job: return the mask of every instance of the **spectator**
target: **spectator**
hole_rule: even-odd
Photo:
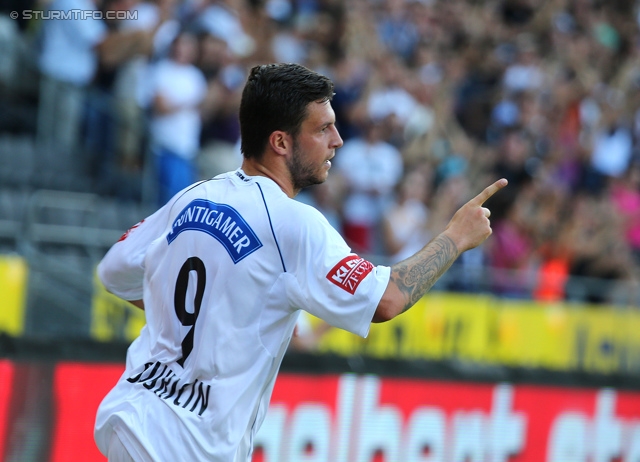
[[[531,136],[519,127],[514,127],[503,134],[498,146],[498,154],[495,166],[496,173],[505,175],[516,184],[521,185],[526,182],[531,178],[531,160],[534,154]]]
[[[460,124],[470,136],[478,142],[483,143],[487,141],[487,134],[493,103],[501,87],[501,65],[492,54],[493,48],[489,39],[481,40],[477,43],[472,43],[470,38],[464,36],[460,40],[460,52],[463,60],[464,74],[455,91],[456,98],[454,112]]]
[[[571,237],[567,230],[570,202],[570,192],[563,187],[559,187],[556,181],[545,167],[541,166],[534,179],[529,193],[531,197],[528,212],[532,236],[536,254],[532,262],[532,266],[537,276],[532,295],[534,299],[546,302],[560,302],[566,297],[566,285],[568,281],[571,261],[570,242],[568,241]]]
[[[396,263],[410,256],[422,247],[424,242],[430,241],[430,234],[427,228],[427,223],[429,211],[426,204],[431,187],[431,175],[420,170],[414,170],[407,173],[399,183],[397,198],[388,208],[382,219],[382,234],[387,254],[390,255],[390,263]]]
[[[155,155],[158,180],[158,201],[162,205],[180,190],[197,180],[196,158],[199,148],[199,140],[201,128],[200,106],[206,95],[206,82],[202,73],[194,64],[197,54],[198,43],[195,35],[182,31],[173,42],[169,58],[156,64],[151,72],[150,85],[152,98],[150,128],[152,149]]]
[[[121,21],[119,29],[123,31],[142,31],[148,33],[152,41],[150,48],[126,61],[116,71],[113,91],[116,107],[117,128],[116,145],[117,159],[125,172],[140,172],[144,162],[143,154],[144,144],[144,117],[143,102],[145,95],[147,81],[146,76],[151,63],[167,56],[171,43],[179,32],[180,24],[176,16],[176,7],[179,0],[150,0],[141,2],[130,10],[136,13],[135,19],[128,19]]]
[[[526,35],[519,36],[519,42],[517,47],[516,62],[508,66],[504,74],[503,80],[503,84],[506,90],[510,93],[516,93],[535,90],[539,89],[542,85],[544,76],[538,64],[539,58],[537,52],[536,45],[531,37]]]
[[[92,15],[85,18],[72,14],[69,19],[44,21],[41,32],[41,48],[39,56],[39,64],[41,72],[40,99],[38,118],[38,138],[41,149],[52,152],[58,159],[75,159],[70,165],[84,167],[78,169],[81,175],[92,174],[94,178],[107,181],[115,166],[114,152],[115,126],[116,122],[112,97],[113,84],[120,66],[136,55],[149,53],[153,34],[144,30],[119,30],[119,19],[97,19]],[[54,0],[50,6],[50,10],[75,11],[125,12],[135,6],[138,0],[108,0],[101,4],[102,8],[98,10],[98,3],[90,0]],[[105,193],[108,189],[101,180],[96,186],[98,192]],[[86,136],[86,147],[80,144],[83,122]],[[82,152],[87,148],[89,153]]]
[[[605,104],[604,111],[600,126],[594,135],[593,145],[592,164],[595,171],[604,177],[620,177],[627,171],[631,159],[632,151],[632,136],[629,128],[625,122],[619,109],[620,101],[610,101]],[[612,95],[611,98],[620,99],[621,95]]]
[[[132,183],[126,180],[123,167],[131,168],[132,157],[138,156],[142,148],[142,138],[136,135],[140,122],[135,117],[137,113],[132,108],[137,108],[136,95],[140,66],[154,55],[163,42],[170,41],[177,31],[177,24],[172,19],[174,0],[163,0],[153,9],[145,4],[141,6],[138,0],[103,0],[102,12],[136,12],[137,19],[123,19],[106,16],[104,22],[109,32],[109,39],[100,45],[97,71],[88,95],[85,126],[85,147],[91,163],[90,172],[98,190],[102,194],[117,195],[124,199],[139,197],[140,193]]]
[[[336,167],[340,175],[345,178],[347,191],[343,207],[344,219],[343,227],[345,238],[357,252],[369,253],[383,250],[376,247],[379,227],[383,212],[391,202],[393,190],[401,177],[403,168],[401,154],[396,148],[385,140],[384,127],[369,119],[363,126],[363,135],[348,140],[338,152],[336,159]]]
[[[341,133],[344,140],[347,140],[359,134],[358,121],[360,117],[357,113],[363,111],[359,106],[359,101],[363,98],[363,94],[369,77],[370,67],[366,61],[358,57],[354,57],[342,56],[334,65],[334,80],[336,87],[333,102],[334,110],[336,114],[337,123],[341,128]]]
[[[51,150],[56,153],[68,155],[77,152],[87,88],[92,82],[97,71],[99,55],[98,49],[108,36],[108,30],[103,21],[90,16],[86,19],[72,18],[61,20],[52,20],[44,22],[41,31],[39,62],[41,77],[39,96],[40,100],[38,115],[38,138],[40,149]],[[54,0],[50,5],[50,10],[70,11],[74,10],[97,11],[96,0]]]
[[[528,218],[525,210],[521,204],[515,203],[508,210],[506,216],[495,224],[492,243],[488,249],[488,263],[493,269],[491,276],[493,292],[503,296],[515,298],[527,298],[531,295],[530,272],[532,268],[532,256],[535,249],[528,227]]]
[[[383,54],[376,64],[379,74],[379,81],[373,80],[369,93],[366,97],[367,116],[375,121],[385,121],[391,129],[389,136],[389,141],[397,145],[403,138],[405,125],[419,108],[419,104],[408,89],[409,85],[406,70],[402,65],[401,61],[391,54]]]
[[[398,55],[406,61],[410,59],[413,54],[419,40],[418,32],[412,16],[410,5],[403,0],[385,0],[377,22],[377,28],[381,43],[384,45],[386,49],[394,55]]]
[[[252,38],[245,30],[243,23],[244,11],[238,8],[242,3],[229,0],[207,0],[203,1],[187,2],[185,3],[193,9],[187,13],[192,21],[193,26],[225,41],[233,53],[242,56],[248,56],[252,53],[256,46],[255,42]]]
[[[208,88],[202,109],[203,123],[200,139],[201,149],[197,159],[200,178],[210,178],[220,173],[236,169],[241,163],[242,157],[237,145],[239,138],[239,125],[237,117],[241,94],[241,87],[245,73],[238,56],[233,53],[225,41],[205,32],[200,35],[199,57],[196,65],[203,73],[206,79]]]
[[[460,204],[464,203],[465,198],[470,194],[471,185],[465,171],[450,171],[448,175],[434,182],[435,188],[428,198],[427,205],[429,212],[426,226],[428,235],[434,235],[440,227],[446,224]],[[440,282],[440,287],[458,291],[476,291],[486,287],[485,277],[483,270],[486,264],[485,250],[481,248],[476,248],[462,256],[452,265],[450,277]],[[485,204],[492,209],[492,220],[494,214],[495,206]]]
[[[620,215],[622,228],[627,242],[633,252],[635,260],[640,264],[640,158],[632,163],[630,167],[622,177],[614,181],[611,186],[611,199],[616,209]]]
[[[620,222],[615,213],[615,209],[611,205],[608,198],[585,195],[573,197],[573,206],[567,241],[570,245],[571,259],[570,273],[574,278],[568,290],[568,297],[574,299],[581,299],[593,303],[605,303],[612,302],[614,284],[631,279],[634,273],[633,262],[629,248],[626,244]]]

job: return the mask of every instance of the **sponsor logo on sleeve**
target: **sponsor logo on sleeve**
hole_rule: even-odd
[[[118,242],[125,240],[133,230],[140,226],[144,221],[144,219],[130,228],[119,238]]]
[[[356,255],[349,255],[343,259],[330,270],[326,277],[329,281],[353,295],[361,282],[372,270],[374,266],[372,263]]]
[[[170,245],[178,235],[187,230],[200,231],[210,235],[220,242],[227,251],[233,262],[237,263],[258,249],[263,245],[255,233],[239,212],[229,205],[216,203],[208,200],[196,199],[189,203],[177,216],[172,225],[172,230],[165,236]]]

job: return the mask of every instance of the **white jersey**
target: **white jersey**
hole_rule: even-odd
[[[253,438],[265,417],[275,379],[301,309],[337,326],[366,338],[375,311],[390,278],[390,268],[374,265],[352,253],[340,235],[316,209],[287,197],[274,181],[264,177],[248,177],[239,169],[185,189],[162,208],[127,232],[109,251],[97,269],[107,289],[126,300],[145,299],[146,325],[128,350],[125,373],[99,406],[94,437],[100,450],[106,454],[111,431],[115,431],[135,460],[248,462],[251,458]]]

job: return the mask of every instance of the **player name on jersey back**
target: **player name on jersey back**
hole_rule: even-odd
[[[172,225],[172,230],[166,237],[169,245],[182,231],[191,230],[205,232],[219,241],[227,251],[233,262],[237,263],[258,249],[263,245],[255,233],[239,212],[229,205],[216,203],[208,200],[197,199],[190,202],[177,216]]]
[[[209,396],[211,388],[211,384],[205,384],[197,379],[192,382],[186,382],[182,380],[165,364],[156,361],[155,363],[149,362],[144,365],[144,370],[135,376],[127,378],[128,383],[138,383],[158,396],[168,402],[201,416],[207,409],[209,402]]]

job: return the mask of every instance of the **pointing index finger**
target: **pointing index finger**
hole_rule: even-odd
[[[506,186],[508,183],[507,179],[502,178],[491,185],[485,188],[483,191],[469,202],[473,205],[480,206],[498,191]]]

